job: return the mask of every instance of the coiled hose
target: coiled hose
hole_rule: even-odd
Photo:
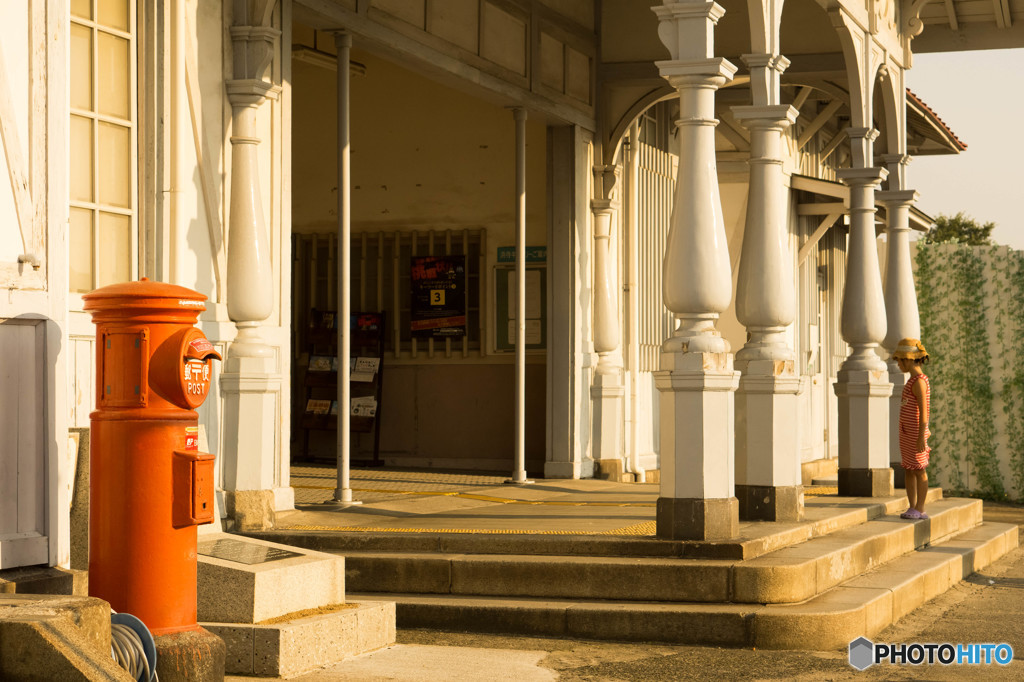
[[[136,680],[140,682],[158,682],[159,678],[155,669],[150,670],[150,663],[146,655],[144,644],[138,632],[127,624],[111,622],[111,650],[113,660],[124,669]]]

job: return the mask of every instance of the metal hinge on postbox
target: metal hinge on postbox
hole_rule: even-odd
[[[187,450],[174,450],[173,454],[172,473],[173,480],[172,525],[177,528],[210,523],[214,522],[214,469],[215,455],[209,453]]]

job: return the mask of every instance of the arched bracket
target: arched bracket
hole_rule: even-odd
[[[924,9],[932,0],[904,0],[903,11],[903,22],[902,30],[913,38],[923,33],[924,25],[920,17],[921,13]]]

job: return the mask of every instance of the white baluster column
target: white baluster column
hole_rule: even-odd
[[[887,207],[887,242],[884,293],[887,318],[887,332],[883,344],[887,358],[889,378],[894,388],[889,404],[890,441],[889,456],[896,487],[904,487],[905,481],[899,446],[898,420],[901,404],[902,386],[906,378],[890,355],[902,338],[920,338],[920,324],[909,244],[911,230],[909,222],[910,210],[919,197],[917,191],[905,189],[905,167],[909,160],[907,156],[896,154],[882,157],[889,167],[889,190],[875,194]]]
[[[619,299],[616,272],[617,257],[612,245],[612,228],[618,207],[616,198],[617,166],[598,166],[594,168],[595,194],[604,197],[590,202],[594,218],[594,282],[593,289],[594,311],[594,346],[599,358],[591,390],[593,405],[593,417],[595,477],[620,481],[625,473],[623,458],[623,411],[624,393],[618,303]]]
[[[271,27],[243,25],[252,18],[245,15],[246,3],[236,3],[236,25],[231,28],[235,58],[235,78],[227,82],[227,94],[232,107],[230,208],[227,249],[227,313],[239,331],[230,346],[220,379],[224,400],[224,486],[227,511],[238,529],[255,529],[271,527],[275,511],[293,508],[294,496],[288,480],[287,463],[281,463],[281,377],[277,366],[278,350],[266,343],[259,330],[260,324],[272,314],[275,299],[267,226],[264,220],[258,162],[257,113],[273,86],[266,78],[279,31]]]
[[[839,494],[845,496],[888,496],[893,494],[893,473],[889,465],[889,398],[892,392],[887,366],[877,352],[886,334],[886,313],[878,262],[875,222],[875,190],[888,174],[888,170],[871,166],[873,141],[879,132],[872,129],[852,128],[848,131],[856,167],[839,171],[838,176],[850,189],[850,229],[846,279],[841,314],[841,335],[851,347],[850,354],[840,367],[834,389],[838,398],[839,436]]]
[[[738,319],[747,329],[750,338],[736,356],[736,368],[742,373],[736,397],[736,492],[741,520],[797,521],[804,517],[797,422],[798,416],[797,396],[800,380],[795,368],[795,353],[786,340],[786,329],[795,318],[795,292],[793,262],[787,230],[787,191],[782,170],[781,135],[795,120],[798,112],[793,106],[778,104],[779,80],[789,61],[780,55],[761,54],[742,57],[750,68],[755,99],[772,103],[733,107],[734,114],[751,132],[750,178],[745,227],[737,284],[736,309]]]
[[[657,535],[662,538],[711,540],[735,537],[738,531],[738,504],[734,494],[734,395],[739,379],[728,344],[714,326],[721,312],[728,308],[731,297],[731,269],[725,234],[717,174],[714,135],[715,91],[734,76],[735,67],[725,59],[714,58],[713,29],[725,11],[720,5],[703,2],[669,2],[652,8],[660,20],[659,37],[671,53],[672,60],[656,62],[661,75],[678,91],[680,100],[678,178],[664,262],[663,296],[667,307],[676,315],[679,327],[662,346],[661,369],[654,376],[660,395],[661,488],[657,506]]]

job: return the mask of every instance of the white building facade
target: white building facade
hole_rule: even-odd
[[[0,127],[9,183],[0,183],[0,378],[0,568],[68,564],[76,453],[67,436],[88,428],[94,397],[94,331],[80,296],[98,286],[143,277],[187,286],[210,297],[199,325],[225,358],[201,417],[207,449],[217,454],[222,512],[240,526],[263,527],[294,504],[288,469],[295,455],[332,457],[336,431],[310,433],[304,424],[311,310],[344,312],[338,292],[349,292],[348,311],[385,313],[379,435],[351,434],[353,461],[377,454],[386,465],[508,472],[521,462],[531,476],[640,478],[659,471],[658,534],[675,538],[729,537],[739,519],[796,520],[802,515],[801,464],[837,458],[841,494],[880,495],[892,490],[892,383],[902,379],[881,359],[899,338],[919,333],[907,238],[926,224],[906,165],[913,155],[960,152],[964,145],[903,84],[914,52],[1024,45],[1021,2],[1010,0],[978,14],[969,3],[789,1],[642,3],[622,0],[28,0],[0,7]],[[412,334],[410,258],[453,255],[465,265],[464,334],[429,338]],[[886,233],[887,271],[879,269],[877,236]],[[522,305],[515,282],[526,281]]]

